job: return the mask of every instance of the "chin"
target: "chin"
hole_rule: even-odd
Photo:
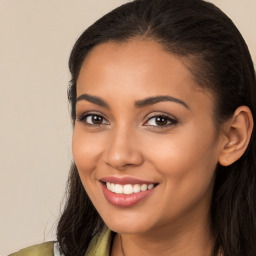
[[[113,215],[112,214],[111,219],[107,217],[106,221],[103,219],[106,224],[108,227],[108,228],[117,233],[124,234],[133,234],[144,233],[150,230],[151,226],[151,225],[148,224],[153,222],[149,220],[144,217],[143,219],[139,218],[133,218],[136,216],[127,216],[127,218],[125,218],[121,216],[116,217]]]

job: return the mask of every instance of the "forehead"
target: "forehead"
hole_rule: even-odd
[[[164,50],[162,46],[154,41],[146,40],[134,40],[122,43],[109,42],[98,45],[91,50],[83,62],[78,79],[78,83],[85,79],[94,78],[90,83],[96,83],[97,80],[109,77],[116,78],[120,75],[121,81],[133,80],[144,77],[150,77],[151,80],[161,82],[168,79],[172,82],[182,82],[182,80],[191,80],[191,84],[197,85],[194,82],[193,76],[183,63],[181,59]]]
[[[138,99],[158,95],[168,95],[179,98],[185,101],[191,101],[193,97],[195,101],[198,93],[209,99],[210,93],[206,91],[198,85],[197,85],[193,76],[190,71],[184,63],[183,59],[166,51],[163,46],[156,42],[151,40],[133,40],[131,41],[119,43],[115,42],[109,42],[101,44],[93,48],[87,56],[81,68],[77,83],[77,95],[84,93],[88,93],[93,95],[106,96],[113,94],[113,92],[124,98],[128,95],[134,99]]]

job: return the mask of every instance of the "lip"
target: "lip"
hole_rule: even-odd
[[[115,206],[122,207],[131,207],[143,201],[153,193],[154,193],[156,186],[154,188],[136,193],[130,194],[118,194],[111,191],[107,189],[106,185],[106,181],[107,182],[124,185],[127,184],[135,185],[133,184],[156,184],[158,183],[147,181],[145,181],[131,177],[123,177],[121,178],[112,176],[110,177],[106,177],[99,180],[106,200],[111,204]]]
[[[133,184],[138,184],[140,185],[145,184],[149,185],[150,184],[156,184],[156,182],[142,180],[132,177],[121,177],[111,176],[107,176],[109,177],[105,177],[101,179],[100,180],[100,181],[105,183],[107,182],[117,184],[123,185],[128,184],[135,185]]]

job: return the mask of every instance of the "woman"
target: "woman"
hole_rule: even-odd
[[[14,255],[51,255],[60,253],[64,255],[104,255],[119,256],[140,255],[243,256],[256,255],[255,196],[256,191],[255,130],[253,123],[256,112],[256,90],[255,73],[248,49],[242,37],[230,19],[212,4],[199,0],[137,0],[123,5],[103,17],[85,31],[77,41],[71,53],[69,65],[72,78],[69,89],[69,97],[74,128],[73,137],[73,151],[74,163],[71,169],[68,185],[68,197],[65,209],[59,221],[57,233],[58,244],[49,243],[26,249]]]

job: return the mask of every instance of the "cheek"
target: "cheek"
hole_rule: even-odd
[[[186,131],[175,134],[174,133],[167,136],[159,137],[158,141],[154,141],[154,137],[148,140],[149,144],[154,145],[154,147],[147,145],[147,158],[151,160],[155,167],[165,180],[167,185],[178,191],[189,188],[201,186],[205,186],[205,184],[210,183],[214,175],[214,171],[218,161],[216,137],[215,132],[212,127],[207,128],[208,134],[204,133],[205,130],[201,130],[196,127],[191,126]]]
[[[96,167],[98,161],[102,150],[102,143],[99,143],[99,141],[103,141],[99,138],[98,138],[97,134],[91,134],[85,133],[81,127],[75,127],[73,133],[72,144],[72,148],[73,158],[76,165],[78,169],[80,176],[83,176],[90,175],[95,167]]]
[[[98,185],[99,186],[96,175],[96,168],[99,161],[102,149],[102,144],[97,143],[103,139],[98,138],[97,134],[94,133],[90,134],[84,132],[83,127],[75,127],[73,133],[72,142],[72,146],[73,158],[75,163],[82,183],[88,195],[95,204],[95,201],[97,207],[97,201],[100,206],[103,203],[102,198],[98,196],[97,190],[99,189]]]
[[[210,202],[214,181],[214,172],[217,162],[213,154],[214,148],[214,142],[206,139],[198,141],[195,135],[193,138],[184,136],[181,138],[179,136],[168,141],[164,141],[153,148],[155,149],[150,152],[152,157],[155,168],[162,177],[164,186],[162,196],[162,201],[169,203],[163,205],[163,212],[166,212],[170,216],[177,216],[181,212],[186,213],[200,202],[206,202],[203,204],[207,204]]]

